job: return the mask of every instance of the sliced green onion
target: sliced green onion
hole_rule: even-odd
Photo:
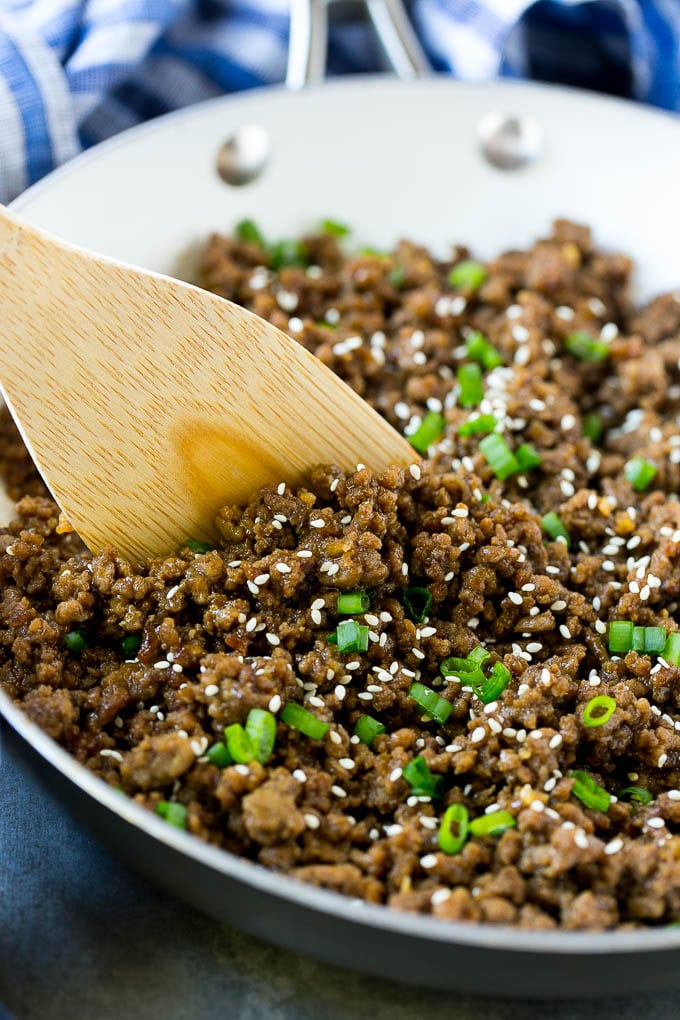
[[[88,643],[82,631],[80,630],[74,630],[65,634],[63,641],[66,648],[73,652],[80,652],[88,647]]]
[[[131,658],[135,657],[141,646],[142,642],[141,636],[136,634],[128,634],[121,641],[121,647],[123,652],[127,658]]]
[[[358,737],[360,741],[370,747],[372,747],[375,738],[386,731],[386,727],[382,723],[370,716],[364,714],[360,716],[356,723],[353,735]]]
[[[571,791],[586,807],[605,812],[608,811],[611,801],[611,797],[608,792],[595,781],[589,773],[579,770],[569,772],[569,776],[575,780]]]
[[[584,416],[582,423],[582,433],[594,443],[600,439],[604,429],[604,424],[601,415],[596,412],[590,412]]]
[[[437,797],[441,795],[443,784],[443,778],[438,775],[433,775],[430,771],[425,760],[422,756],[417,756],[402,769],[402,776],[410,784],[412,795],[421,796]]]
[[[472,664],[473,667],[482,666],[491,656],[489,652],[482,645],[478,645],[471,651],[467,657],[467,661]]]
[[[188,548],[195,553],[202,554],[209,552],[214,548],[210,543],[192,539],[187,539],[184,544]]]
[[[228,750],[231,757],[234,762],[246,764],[255,758],[255,749],[249,735],[240,724],[233,724],[226,727],[224,731],[225,741]]]
[[[391,258],[390,254],[370,246],[364,247],[359,250],[359,255],[369,257],[377,258],[382,260],[386,260]]]
[[[420,453],[425,455],[431,445],[437,441],[442,435],[444,431],[446,423],[445,417],[437,412],[429,412],[424,418],[416,431],[408,437],[410,444]]]
[[[488,414],[484,414],[472,419],[469,419],[458,427],[457,432],[459,436],[468,437],[474,435],[483,435],[493,431],[498,423],[494,415]]]
[[[459,404],[463,407],[475,407],[479,405],[483,398],[482,372],[480,367],[476,362],[461,364],[457,371],[457,379],[460,387],[459,400]]]
[[[321,231],[324,233],[339,239],[345,238],[351,233],[351,229],[346,225],[338,221],[331,219],[325,219],[321,221]]]
[[[389,271],[388,275],[388,279],[394,288],[398,290],[402,288],[405,277],[405,267],[401,265],[398,265]]]
[[[370,606],[370,597],[365,592],[354,592],[352,593],[344,593],[339,595],[337,601],[337,612],[343,614],[351,614],[365,612]]]
[[[295,702],[287,702],[280,714],[280,720],[312,739],[322,739],[330,728],[329,724],[321,720]]]
[[[590,700],[585,707],[582,714],[582,719],[585,726],[589,728],[599,727],[605,724],[609,720],[616,710],[617,706],[615,699],[607,695],[598,695]]]
[[[496,433],[493,433],[484,437],[479,444],[479,450],[497,478],[502,481],[517,473],[521,470],[520,465],[504,438]]]
[[[665,628],[654,626],[645,627],[645,652],[651,654],[661,654],[666,644],[667,636]]]
[[[440,671],[443,676],[458,676],[469,673],[473,667],[468,661],[469,660],[451,656],[445,659],[440,665]]]
[[[512,814],[505,810],[499,810],[479,817],[471,821],[469,826],[470,834],[474,836],[498,836],[508,829],[516,826],[516,821]]]
[[[571,542],[569,533],[558,514],[554,511],[550,511],[541,518],[541,525],[544,531],[555,541],[562,539],[569,549]]]
[[[401,598],[407,615],[412,622],[419,623],[423,621],[427,616],[431,606],[433,598],[431,593],[427,588],[421,587],[410,587],[403,590],[401,594]]]
[[[610,623],[609,632],[609,651],[617,654],[626,653],[632,649],[634,626],[633,622],[623,620]]]
[[[493,666],[488,677],[485,678],[482,685],[474,685],[475,693],[479,700],[486,704],[488,704],[496,700],[505,689],[512,678],[510,670],[502,663],[497,661]]]
[[[248,715],[245,726],[245,731],[250,740],[255,759],[264,765],[271,757],[276,739],[276,717],[269,711],[257,708],[252,708]]]
[[[655,465],[641,457],[636,457],[627,462],[624,466],[624,475],[635,491],[641,492],[647,490],[657,473],[657,469]]]
[[[528,471],[541,466],[542,459],[539,453],[529,444],[526,443],[519,446],[515,452],[515,456],[520,465],[522,471]]]
[[[171,802],[162,800],[157,803],[156,810],[157,814],[166,820],[167,823],[177,828],[187,830],[187,809],[183,804],[176,802]]]
[[[452,804],[445,810],[438,832],[438,845],[443,852],[449,855],[458,854],[462,849],[468,837],[469,827],[469,816],[467,808],[461,804]]]
[[[479,363],[486,370],[490,370],[503,364],[503,358],[497,350],[481,332],[475,330],[470,332],[467,337],[465,342],[466,354],[470,359]]]
[[[368,626],[358,624],[353,620],[344,620],[339,623],[336,631],[334,635],[330,635],[327,640],[331,643],[337,643],[338,651],[343,652],[366,652],[368,649],[369,637],[368,638],[369,630]]]
[[[303,243],[299,241],[289,240],[282,240],[271,246],[270,250],[270,265],[272,269],[277,270],[289,266],[303,266],[307,264],[307,250]]]
[[[650,654],[658,654],[662,653],[665,646],[667,637],[665,628],[656,626],[635,626],[633,630],[632,649],[639,652]]]
[[[253,243],[258,245],[262,248],[266,248],[266,242],[260,230],[254,220],[250,219],[245,219],[236,224],[235,232],[238,239],[244,242]]]
[[[468,290],[477,290],[485,280],[487,275],[485,267],[479,262],[472,260],[463,260],[455,265],[450,271],[448,277],[449,284],[455,288],[462,288]]]
[[[668,636],[662,652],[662,658],[671,665],[680,665],[680,632],[671,632]]]
[[[210,762],[220,768],[223,768],[231,764],[233,760],[226,744],[221,742],[215,744],[206,751],[206,756]]]
[[[650,803],[654,800],[654,796],[646,789],[638,786],[629,786],[618,791],[618,798],[645,805]]]
[[[609,345],[603,341],[594,339],[587,333],[583,331],[574,331],[566,336],[565,345],[566,349],[578,360],[590,362],[600,362],[606,359],[610,353]]]
[[[409,689],[408,696],[411,698],[423,709],[438,722],[445,723],[453,710],[453,705],[445,699],[438,695],[436,691],[418,682],[414,682]]]

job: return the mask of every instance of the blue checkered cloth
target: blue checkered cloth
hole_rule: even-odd
[[[283,80],[286,66],[289,21],[287,0],[0,0],[0,199],[5,202],[82,149],[142,121],[216,95]],[[419,38],[435,69],[471,81],[505,76],[567,83],[631,97],[670,109],[680,109],[680,2],[673,0],[410,0],[408,7]],[[331,74],[378,70],[375,42],[365,23],[344,21],[332,27],[329,52]]]

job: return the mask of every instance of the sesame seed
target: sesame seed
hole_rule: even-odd
[[[310,521],[310,526],[316,528],[322,528],[326,525],[324,519],[320,518],[315,519]]]
[[[616,837],[613,839],[604,846],[604,853],[607,855],[612,855],[618,853],[623,847],[623,841],[620,837]]]
[[[675,801],[680,801],[680,790],[674,789],[670,789],[672,790],[667,791],[667,795],[670,800]]]
[[[334,744],[338,745],[342,744],[342,739],[340,735],[335,730],[331,730],[329,734],[330,739]]]
[[[549,748],[554,749],[558,748],[562,743],[562,738],[561,734],[557,733],[550,739],[549,744]]]
[[[417,481],[421,479],[421,470],[418,464],[411,464],[409,467],[409,472],[413,478]]]
[[[646,823],[650,828],[657,829],[663,828],[665,824],[664,820],[660,817],[656,816],[657,817],[647,818]]]
[[[317,610],[312,608],[310,614],[312,621],[315,625],[320,626],[322,622],[322,618],[321,613]]]
[[[320,824],[320,820],[316,815],[309,813],[305,813],[303,816],[306,826],[310,829],[314,830],[319,828]]]
[[[291,572],[291,568],[286,564],[282,562],[276,563],[276,570],[282,574],[286,574]]]
[[[570,630],[565,624],[561,624],[559,628],[560,633],[565,639],[570,640],[572,636]]]
[[[270,632],[266,632],[265,637],[269,644],[275,647],[280,645],[280,640],[277,635]]]
[[[355,763],[353,759],[345,757],[338,760],[339,765],[346,770],[351,770],[355,767]]]
[[[319,696],[313,695],[308,699],[308,703],[314,707],[321,708],[325,707],[325,702]]]
[[[246,776],[250,776],[250,771],[247,765],[243,764],[238,764],[234,766],[235,770],[239,775]]]
[[[373,701],[373,694],[367,691],[363,691],[358,693],[357,697],[361,700],[366,701]]]
[[[482,726],[478,726],[473,731],[470,739],[471,743],[477,743],[481,741],[485,738],[486,734],[486,729]]]
[[[574,830],[574,835],[573,837],[575,845],[581,849],[587,849],[589,846],[588,837],[584,830],[578,828]]]
[[[668,759],[668,755],[665,753],[661,753],[657,761],[657,766],[660,768],[664,767]]]
[[[112,749],[103,749],[99,752],[101,756],[109,757],[119,762],[123,762],[123,755],[119,751]]]
[[[170,668],[170,663],[165,660],[161,660],[153,664],[153,668],[159,670],[164,670]]]
[[[529,808],[533,811],[537,813],[542,813],[545,809],[545,805],[541,800],[537,799],[530,803]]]
[[[518,606],[523,605],[523,597],[518,593],[513,591],[508,593],[508,597],[512,603]]]
[[[314,554],[309,550],[300,550],[295,553],[298,558],[311,558]]]
[[[335,796],[339,798],[343,798],[347,797],[347,793],[344,789],[337,785],[331,785],[331,791]]]
[[[425,869],[430,869],[436,866],[437,862],[437,856],[434,854],[429,854],[424,856],[420,860],[420,865]]]
[[[389,775],[389,779],[391,782],[395,782],[401,778],[402,774],[402,769],[399,767],[395,767]]]

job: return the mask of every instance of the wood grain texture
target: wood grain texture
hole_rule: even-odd
[[[317,463],[333,463],[350,470],[359,462],[378,470],[419,460],[411,445],[344,383],[299,344],[251,312],[190,285],[94,255],[48,236],[0,207],[0,387],[44,479],[67,518],[93,552],[111,544],[133,561],[170,552],[187,537],[213,538],[215,511],[226,503],[244,503],[259,486],[280,482],[299,483]]]

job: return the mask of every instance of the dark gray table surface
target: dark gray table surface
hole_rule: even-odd
[[[0,1020],[5,1020],[3,1009],[15,1020],[230,1020],[453,1020],[523,1020],[530,1015],[546,1020],[676,1020],[680,1015],[680,992],[597,1002],[531,1002],[484,999],[429,992],[346,973],[264,944],[205,917],[162,894],[118,863],[79,826],[24,772],[3,740],[0,722]]]

